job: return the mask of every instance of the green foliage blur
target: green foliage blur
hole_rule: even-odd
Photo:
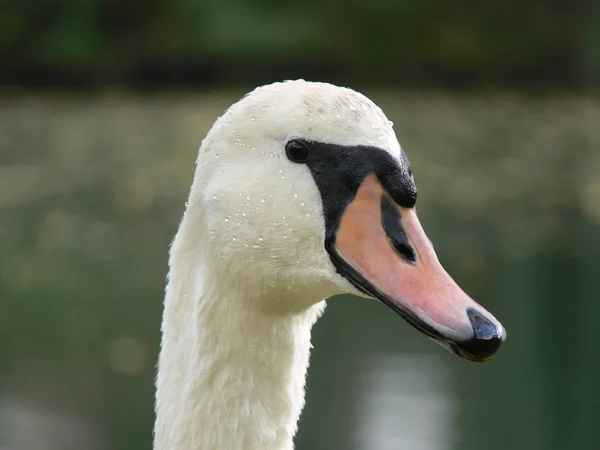
[[[329,301],[326,315],[315,325],[305,407],[296,441],[297,450],[374,450],[396,448],[439,450],[592,450],[598,448],[597,413],[600,406],[600,359],[598,281],[600,270],[600,97],[588,88],[600,86],[600,0],[463,1],[423,0],[245,0],[0,0],[0,450],[150,450],[154,418],[155,380],[169,245],[184,211],[200,142],[222,111],[257,85],[287,78],[303,78],[353,86],[383,107],[411,161],[419,190],[418,214],[444,266],[464,289],[502,320],[509,338],[495,358],[486,364],[469,364],[443,351],[379,304],[344,295]],[[523,88],[544,89],[544,95],[524,95]]]
[[[35,85],[139,85],[240,83],[270,78],[297,77],[361,80],[394,84],[400,82],[449,84],[507,84],[590,85],[600,81],[600,1],[578,0],[573,2],[496,0],[482,2],[433,0],[352,0],[345,2],[329,0],[278,1],[270,0],[146,0],[138,2],[107,0],[3,0],[0,6],[0,83]]]

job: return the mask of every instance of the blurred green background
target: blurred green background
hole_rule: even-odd
[[[384,108],[412,162],[419,190],[419,215],[445,266],[463,288],[491,310],[508,329],[508,340],[493,361],[471,365],[450,355],[376,303],[352,298],[334,299],[315,328],[307,400],[296,441],[298,450],[598,449],[596,426],[600,416],[600,342],[598,338],[600,249],[600,1],[551,2],[407,0],[335,1],[148,0],[138,3],[109,0],[0,0],[0,450],[127,450],[151,448],[155,373],[168,247],[183,212],[199,144],[215,119],[233,102],[257,85],[286,78],[325,80],[359,89]]]

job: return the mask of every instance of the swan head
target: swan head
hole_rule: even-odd
[[[410,164],[397,139],[390,122],[379,107],[366,97],[350,89],[299,80],[272,84],[258,88],[233,105],[216,122],[202,143],[186,215],[191,217],[191,226],[210,250],[211,264],[219,264],[220,283],[234,286],[244,292],[244,301],[275,314],[295,314],[335,294],[350,293],[379,300],[425,334],[458,355],[474,361],[488,360],[505,339],[505,331],[499,321],[462,291],[441,266],[415,212],[417,192]]]

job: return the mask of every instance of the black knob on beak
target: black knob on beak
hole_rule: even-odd
[[[473,330],[473,337],[467,341],[459,344],[456,349],[460,354],[468,359],[475,361],[484,361],[490,359],[505,339],[504,330],[498,328],[487,318],[481,313],[473,308],[467,308],[467,314]]]

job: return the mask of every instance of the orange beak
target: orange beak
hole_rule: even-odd
[[[505,339],[506,333],[499,321],[464,292],[443,268],[417,217],[415,210],[398,206],[384,189],[373,172],[365,178],[358,189],[354,198],[342,214],[331,249],[338,270],[362,292],[378,299],[402,316],[415,327],[458,355],[473,361],[484,361],[490,359]]]

